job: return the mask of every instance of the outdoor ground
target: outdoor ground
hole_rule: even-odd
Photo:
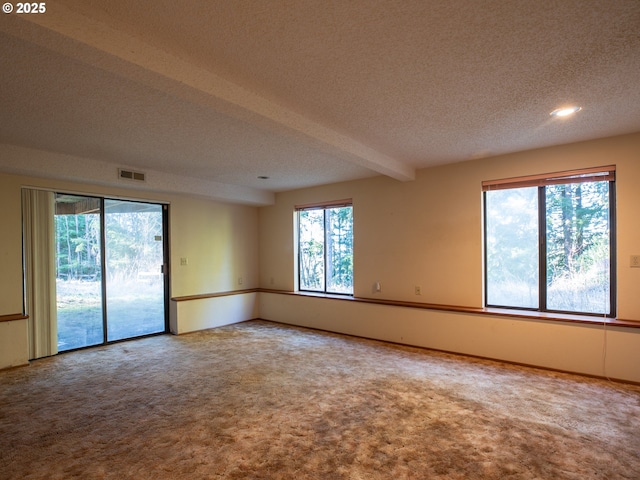
[[[108,319],[108,341],[161,332],[165,330],[162,285],[153,281],[145,281],[109,282],[107,311]],[[56,283],[58,312],[58,349],[62,351],[103,343],[103,331],[101,283],[97,281],[63,280],[58,279]]]

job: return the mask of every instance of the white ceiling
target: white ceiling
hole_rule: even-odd
[[[116,170],[122,166],[148,172],[147,183],[139,188],[186,192],[234,202],[262,205],[272,202],[274,192],[384,174],[400,181],[412,181],[416,169],[500,154],[640,131],[640,0],[350,0],[330,2],[315,0],[108,0],[48,0],[45,14],[3,14],[0,18],[0,170],[118,185]],[[548,113],[559,106],[576,103],[584,108],[572,119],[553,119]]]

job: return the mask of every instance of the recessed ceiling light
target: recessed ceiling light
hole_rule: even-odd
[[[569,116],[576,113],[581,110],[581,107],[577,106],[573,106],[569,107],[565,107],[557,109],[551,112],[550,115],[556,117],[564,117]]]

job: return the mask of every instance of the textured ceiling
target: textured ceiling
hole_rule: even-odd
[[[47,13],[26,15],[11,14],[0,17],[1,100],[0,144],[72,156],[77,162],[53,162],[48,176],[83,179],[74,166],[80,161],[101,171],[107,163],[156,173],[163,180],[150,188],[179,191],[196,179],[199,193],[223,200],[268,204],[273,192],[383,174],[401,181],[411,181],[417,168],[542,147],[640,131],[640,0],[510,0],[407,0],[328,2],[301,0],[196,1],[60,0],[46,2]],[[30,165],[23,153],[19,165],[5,153],[0,156],[0,169],[28,173],[29,168],[43,169],[42,161]],[[572,119],[552,119],[549,111],[574,102],[584,108]],[[85,178],[107,184],[116,182],[116,174],[108,178]]]

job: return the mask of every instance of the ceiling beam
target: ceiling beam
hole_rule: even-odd
[[[401,181],[415,180],[415,169],[401,160],[386,155],[332,128],[325,126],[225,79],[207,70],[100,22],[58,4],[44,15],[12,16],[4,19],[0,27],[5,32],[91,65],[201,105],[283,135],[291,136],[344,160]]]

